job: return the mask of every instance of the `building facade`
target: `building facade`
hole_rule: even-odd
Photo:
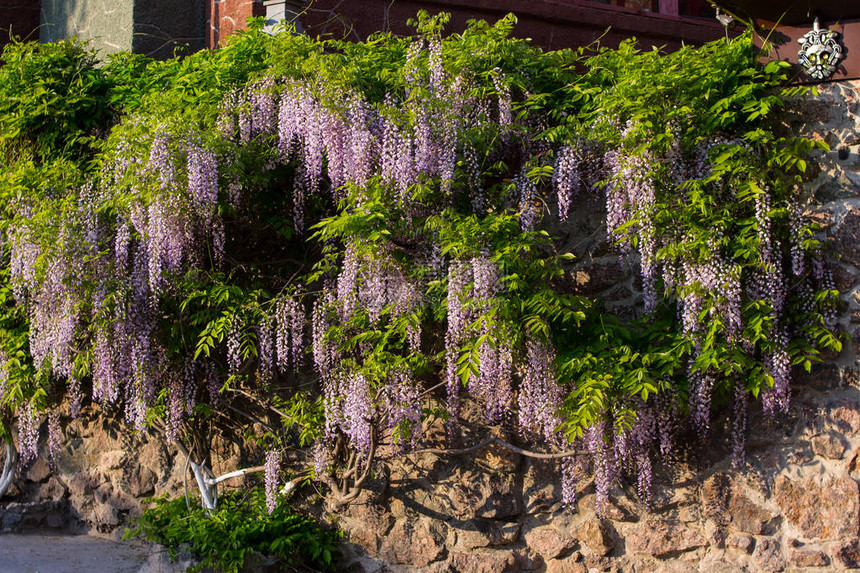
[[[725,27],[717,20],[714,8],[705,0],[457,0],[110,0],[0,0],[0,45],[9,41],[10,35],[29,40],[52,41],[73,36],[89,41],[102,52],[131,51],[159,59],[221,45],[230,35],[246,27],[249,17],[266,17],[269,29],[284,19],[310,35],[363,40],[380,29],[407,36],[414,31],[407,22],[420,10],[451,13],[450,33],[462,31],[470,19],[478,18],[493,22],[511,11],[519,17],[514,35],[528,38],[545,49],[571,48],[593,44],[614,47],[627,38],[636,37],[643,47],[657,46],[671,51],[685,44],[699,44],[733,34],[743,26]],[[830,81],[860,78],[860,7],[847,0],[821,0],[787,6],[778,0],[719,0],[724,24],[733,19],[757,25],[763,45],[765,38],[776,47],[770,56],[796,64],[799,81]],[[817,73],[803,67],[818,66]],[[813,39],[801,45],[800,40]]]
[[[469,19],[482,18],[492,22],[511,12],[516,13],[520,22],[515,32],[519,37],[528,37],[544,48],[553,49],[586,45],[598,39],[605,45],[615,46],[624,38],[635,36],[644,44],[677,48],[682,42],[697,44],[723,36],[724,30],[712,17],[713,11],[704,0],[534,0],[527,2],[516,0],[282,0],[82,0],[0,0],[0,43],[8,42],[10,34],[20,38],[50,41],[73,36],[89,41],[105,53],[128,50],[158,58],[170,57],[175,53],[216,47],[237,30],[243,29],[249,17],[267,17],[270,24],[286,18],[299,29],[314,35],[363,39],[378,30],[389,30],[399,35],[413,32],[406,22],[420,10],[452,13],[451,32],[461,31]]]

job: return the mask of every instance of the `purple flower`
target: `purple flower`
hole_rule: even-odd
[[[38,457],[39,422],[37,413],[33,409],[32,404],[28,403],[24,406],[19,406],[18,411],[18,435],[19,463],[22,468],[27,466]]]
[[[51,410],[48,414],[48,456],[49,464],[52,470],[56,469],[57,456],[61,448],[61,441],[63,437],[58,414],[55,410]]]
[[[541,438],[551,443],[555,441],[558,427],[561,422],[558,412],[562,404],[563,389],[557,380],[554,367],[555,351],[550,343],[531,339],[526,343],[526,361],[520,365],[521,384],[517,400],[520,433],[526,438]]]
[[[265,485],[266,505],[268,513],[272,514],[276,507],[277,502],[276,498],[277,494],[280,459],[280,452],[276,450],[271,450],[266,453],[265,466]]]

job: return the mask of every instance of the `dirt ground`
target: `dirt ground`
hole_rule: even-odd
[[[151,548],[150,544],[137,541],[126,542],[89,535],[1,534],[0,539],[0,573],[169,573],[185,570],[171,563],[164,552]]]

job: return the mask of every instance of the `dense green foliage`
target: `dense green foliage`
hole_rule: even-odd
[[[408,448],[420,440],[423,422],[443,418],[455,439],[462,400],[476,400],[488,419],[537,448],[564,449],[569,440],[588,448],[601,504],[621,471],[639,474],[640,494],[647,499],[652,452],[671,460],[671,443],[688,421],[705,437],[713,400],[734,400],[736,462],[741,465],[747,396],[761,397],[769,414],[787,409],[791,365],[809,368],[821,350],[839,350],[832,319],[836,299],[812,227],[800,215],[798,186],[812,142],[773,134],[774,113],[800,89],[784,89],[785,65],[759,66],[750,36],[671,53],[639,52],[631,41],[617,50],[543,52],[509,35],[515,21],[475,22],[462,34],[441,38],[444,17],[423,18],[413,39],[380,34],[363,43],[317,40],[284,32],[271,37],[256,29],[235,36],[225,48],[161,63],[123,55],[98,68],[86,48],[73,43],[8,47],[0,77],[4,98],[0,112],[0,148],[7,160],[0,174],[0,208],[5,249],[0,345],[8,357],[2,397],[6,430],[18,416],[19,448],[31,458],[35,410],[53,409],[68,394],[74,413],[90,400],[124,416],[137,429],[155,425],[205,467],[213,423],[273,450],[315,444],[315,473],[347,501],[362,486],[382,448]],[[578,264],[614,249],[641,278],[642,303],[621,318],[577,281]],[[577,469],[569,462],[564,471],[566,501],[571,502]],[[248,419],[265,433],[250,436]],[[570,243],[585,228],[588,239]]]
[[[225,495],[217,512],[208,513],[199,508],[188,508],[183,497],[172,500],[157,497],[136,523],[134,529],[127,532],[127,537],[138,536],[168,547],[174,560],[179,551],[189,551],[201,559],[194,569],[213,568],[224,573],[235,573],[254,560],[255,553],[279,559],[279,570],[302,571],[307,566],[330,571],[336,551],[337,533],[322,530],[313,519],[293,513],[285,502],[280,502],[272,513],[266,511],[265,496],[261,487],[245,493],[231,492]]]

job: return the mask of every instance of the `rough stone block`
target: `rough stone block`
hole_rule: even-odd
[[[27,472],[27,479],[34,482],[41,482],[46,480],[51,474],[51,470],[46,461],[40,457],[35,460],[30,466]]]
[[[821,484],[811,478],[803,480],[791,480],[784,476],[778,476],[774,483],[774,499],[789,522],[798,527],[807,539],[829,539],[836,540],[857,537],[860,532],[860,491],[855,481],[850,476],[826,477]]]
[[[583,523],[581,527],[577,530],[577,536],[594,555],[604,556],[608,555],[615,547],[615,541],[612,537],[607,527],[599,519],[590,519]]]
[[[478,518],[503,519],[517,516],[520,512],[520,501],[514,489],[513,474],[497,475],[480,472],[469,472],[454,477],[454,482],[451,488],[450,500],[453,507],[454,515],[460,518]]]
[[[782,554],[782,549],[781,545],[777,539],[769,538],[763,538],[757,544],[753,556],[753,561],[759,570],[764,571],[782,571],[785,567],[785,560]]]
[[[832,433],[825,434],[813,437],[811,441],[813,452],[817,455],[830,459],[838,460],[843,458],[847,447],[843,439],[836,434]]]
[[[567,553],[576,546],[576,540],[562,536],[555,528],[548,526],[544,526],[531,529],[525,533],[524,538],[527,546],[546,559],[555,559]]]
[[[415,567],[425,567],[431,563],[440,559],[445,554],[445,545],[446,533],[444,524],[428,519],[421,519],[415,520],[406,519],[396,522],[388,536],[383,539],[379,552],[380,557],[390,563],[407,563]]]
[[[668,520],[653,520],[641,524],[626,537],[626,544],[629,551],[636,553],[645,553],[658,558],[666,558],[706,546],[707,542],[703,535],[696,529]]]
[[[789,552],[789,563],[794,566],[799,567],[824,567],[830,564],[830,559],[824,552],[817,550],[794,549]]]
[[[834,246],[841,256],[842,260],[850,263],[855,266],[860,266],[860,209],[852,208],[844,217],[834,232]]]
[[[705,481],[702,488],[703,513],[706,517],[719,525],[729,525],[736,530],[759,535],[767,532],[775,516],[751,500],[732,478],[726,473],[716,473]]]
[[[507,573],[519,570],[517,559],[513,553],[506,551],[489,551],[491,552],[471,553],[452,553],[448,563],[450,570],[455,573]]]
[[[727,538],[726,547],[739,551],[746,554],[751,554],[755,547],[755,539],[748,535],[732,535]]]
[[[844,567],[853,569],[860,568],[860,541],[853,539],[853,540],[843,543],[836,552],[836,556],[838,560]]]

